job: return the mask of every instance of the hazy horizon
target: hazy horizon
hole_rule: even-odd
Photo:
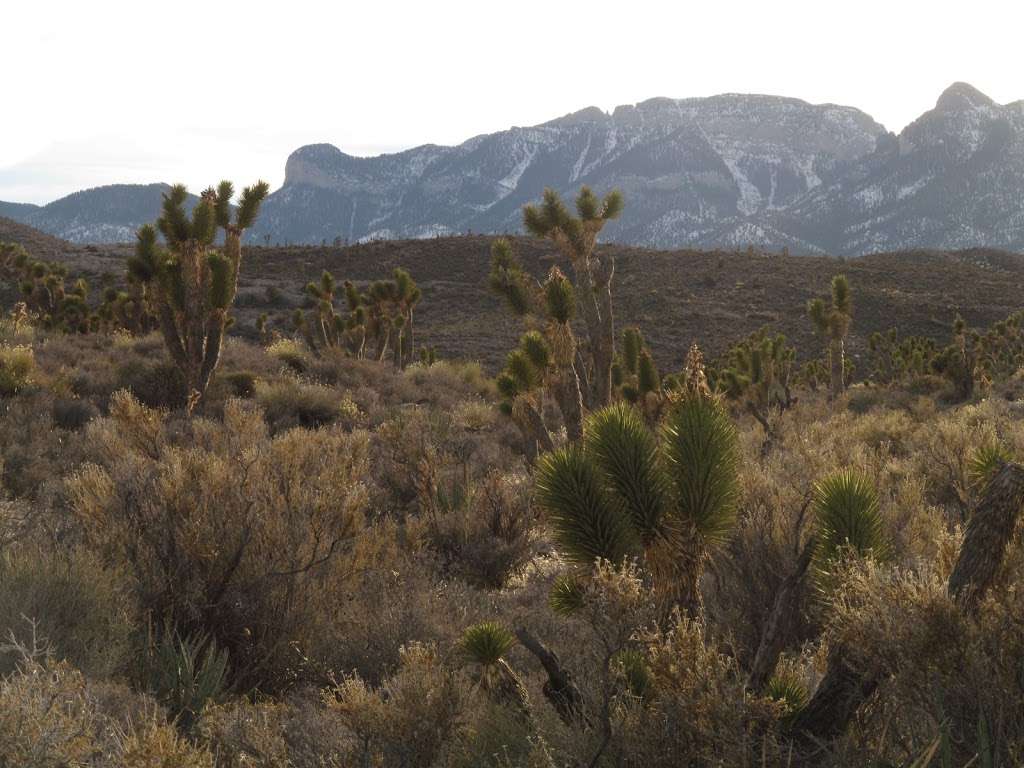
[[[1013,59],[1023,11],[981,1],[967,19],[950,4],[864,2],[854,12],[822,10],[820,4],[800,1],[769,8],[747,1],[725,7],[664,10],[651,3],[636,3],[629,13],[601,13],[602,4],[524,2],[498,23],[483,23],[478,4],[446,2],[426,7],[381,1],[369,7],[324,8],[299,0],[285,12],[243,14],[241,3],[206,5],[188,0],[170,17],[131,3],[106,0],[87,7],[58,1],[4,10],[15,33],[0,51],[0,66],[9,74],[5,98],[13,108],[0,145],[0,200],[43,204],[78,190],[114,183],[186,182],[195,191],[223,177],[242,185],[261,177],[280,187],[288,154],[303,144],[328,142],[353,155],[375,155],[429,143],[453,146],[475,135],[542,122],[591,105],[607,110],[655,97],[687,98],[727,93],[762,93],[859,108],[895,133],[930,107],[949,84],[964,80],[1002,104],[1024,97]],[[203,89],[202,75],[224,62]]]

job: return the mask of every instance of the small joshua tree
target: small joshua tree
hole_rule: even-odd
[[[635,327],[627,327],[622,334],[622,353],[616,357],[612,367],[612,380],[613,390],[623,398],[639,406],[650,424],[656,423],[664,403],[662,387],[662,379],[652,355],[646,346],[640,330]]]
[[[828,351],[830,370],[830,397],[835,400],[845,389],[844,377],[845,363],[844,344],[852,319],[852,302],[849,282],[844,275],[838,275],[832,278],[831,289],[831,305],[827,306],[823,299],[813,299],[808,304],[808,312],[816,331],[828,340]]]
[[[569,439],[576,440],[582,436],[583,398],[576,365],[577,343],[571,324],[576,312],[576,293],[571,283],[556,266],[551,269],[545,281],[541,283],[525,272],[514,254],[510,240],[500,238],[492,244],[492,259],[489,283],[492,291],[503,297],[513,313],[522,318],[528,330],[522,337],[518,348],[509,354],[505,369],[498,379],[498,385],[505,398],[504,407],[520,428],[532,454],[538,445],[541,450],[551,450],[552,440],[542,417],[544,395],[549,392],[560,409]]]
[[[615,190],[600,199],[585,185],[576,198],[576,216],[571,215],[556,191],[546,188],[540,205],[527,205],[523,211],[525,229],[533,236],[551,240],[571,263],[574,272],[576,301],[586,326],[589,339],[587,369],[584,373],[588,386],[583,398],[589,408],[598,408],[612,402],[611,370],[615,355],[614,323],[611,286],[614,273],[614,261],[610,255],[603,260],[595,252],[597,237],[607,222],[618,217],[623,209],[622,194]]]
[[[128,263],[130,275],[146,287],[157,315],[160,329],[172,360],[184,378],[188,409],[192,408],[204,395],[219,361],[224,331],[228,324],[230,308],[235,297],[241,258],[241,241],[244,231],[254,223],[269,187],[264,181],[245,188],[233,219],[231,205],[233,185],[224,180],[217,188],[205,190],[189,218],[184,208],[188,193],[184,185],[177,185],[164,195],[162,215],[154,225],[146,225],[138,231],[136,253]],[[224,245],[219,251],[213,247],[218,228],[224,230]],[[157,231],[164,236],[165,246],[158,244]]]
[[[889,540],[879,505],[878,493],[869,478],[858,472],[844,469],[827,477],[815,485],[813,503],[816,543],[814,558],[818,573],[823,576],[829,573],[844,551],[878,560],[885,560],[889,550]]]
[[[324,271],[319,282],[310,282],[306,287],[306,292],[315,303],[315,310],[307,313],[297,309],[292,320],[313,351],[334,347],[341,348],[354,357],[364,358],[367,340],[376,340],[376,359],[383,361],[390,349],[396,367],[403,368],[412,361],[414,340],[413,333],[413,313],[422,296],[421,290],[406,270],[397,267],[393,272],[391,280],[377,280],[372,283],[365,294],[359,292],[351,281],[344,281],[343,287],[348,314],[342,315],[337,312],[334,304],[337,286],[332,273]]]
[[[717,372],[717,385],[730,398],[741,402],[747,410],[760,424],[764,433],[764,449],[768,450],[773,434],[771,415],[791,407],[793,401],[790,382],[795,358],[795,348],[786,345],[786,337],[781,334],[773,336],[762,331],[755,334],[733,348],[727,357],[726,366]]]
[[[517,643],[513,633],[497,622],[487,621],[469,627],[464,632],[459,645],[466,661],[477,667],[477,682],[485,694],[497,703],[507,706],[529,718],[529,700],[527,690],[517,674],[506,661],[504,656]]]
[[[962,317],[958,313],[953,324],[953,343],[934,356],[932,363],[933,369],[947,378],[953,386],[953,397],[956,402],[962,402],[970,399],[974,393],[976,381],[980,374],[979,351],[982,347],[979,334],[970,331]]]
[[[615,563],[640,555],[666,608],[676,605],[693,614],[700,608],[699,582],[708,553],[726,538],[733,526],[738,495],[738,451],[736,430],[720,401],[695,390],[670,403],[658,433],[650,430],[636,408],[623,401],[589,415],[581,441],[540,458],[536,483],[539,502],[550,517],[555,536],[566,558],[587,569],[599,558]],[[573,590],[563,584],[555,598],[563,604],[570,604]]]

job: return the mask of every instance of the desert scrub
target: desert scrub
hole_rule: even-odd
[[[301,343],[290,339],[279,339],[270,345],[266,351],[267,355],[293,371],[297,373],[304,373],[310,367],[311,361],[310,356]]]
[[[267,422],[274,433],[293,427],[302,427],[312,429],[336,423],[350,428],[356,424],[360,416],[358,408],[348,396],[337,389],[291,377],[285,377],[273,382],[257,382],[254,389],[255,399],[263,409]]]
[[[0,765],[24,768],[89,765],[98,768],[163,765],[178,768],[214,768],[213,756],[205,749],[192,746],[167,724],[153,701],[137,700],[126,690],[92,683],[70,665],[41,660],[33,655],[34,649],[22,649],[24,655],[15,673],[0,680]],[[119,702],[132,702],[128,712],[120,711]]]
[[[851,730],[845,745],[856,755],[881,754],[898,763],[909,760],[928,745],[939,730],[947,731],[954,765],[962,765],[987,753],[992,765],[1018,765],[1024,757],[1024,713],[1007,702],[1024,700],[1024,684],[1019,675],[1019,661],[1024,650],[1024,639],[1019,620],[1024,604],[1019,590],[1002,590],[995,595],[975,620],[965,615],[947,595],[945,570],[923,566],[914,571],[887,567],[864,560],[851,568],[833,602],[832,616],[825,634],[826,642],[850,649],[852,666],[864,677],[881,680],[871,707],[862,708],[866,719],[862,728]],[[1007,579],[1020,578],[1021,566],[1019,552],[1008,565]],[[874,743],[871,735],[884,725],[891,735],[883,744]]]
[[[11,397],[25,390],[32,382],[32,378],[35,371],[35,358],[32,348],[24,345],[11,346],[3,344],[0,348],[0,397]]]
[[[436,648],[414,644],[403,649],[399,669],[375,690],[357,677],[349,677],[326,694],[327,704],[336,714],[351,738],[344,764],[373,764],[387,766],[428,766],[444,764],[465,726],[471,701],[469,686],[444,664]]]
[[[54,658],[67,661],[89,676],[106,677],[122,672],[133,651],[132,645],[137,616],[125,573],[104,566],[96,556],[82,549],[67,552],[26,544],[14,547],[0,557],[0,638],[15,638],[28,642],[33,635],[46,642],[48,653]],[[18,660],[16,649],[0,651],[0,674],[10,674]]]
[[[223,423],[196,418],[186,445],[176,443],[183,425],[162,412],[149,410],[123,392],[113,398],[110,417],[94,421],[85,429],[89,443],[97,447],[91,461],[67,479],[67,498],[91,546],[132,573],[141,607],[156,617],[165,617],[182,633],[203,632],[230,654],[232,683],[276,688],[298,673],[303,656],[297,651],[310,645],[309,628],[315,624],[323,584],[345,567],[345,549],[362,526],[367,495],[363,482],[368,470],[368,435],[359,432],[290,430],[270,438],[261,412],[234,399],[225,405]]]

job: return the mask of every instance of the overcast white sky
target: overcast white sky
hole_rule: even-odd
[[[1024,33],[1024,4],[1019,0],[857,0],[743,0],[592,2],[557,0],[395,2],[226,1],[0,1],[0,74],[0,200],[43,203],[82,188],[117,182],[184,181],[197,190],[226,176],[241,185],[262,177],[279,187],[288,153],[306,143],[329,142],[352,154],[376,154],[426,143],[455,144],[477,134],[541,122],[592,104],[607,110],[655,96],[684,97],[730,92],[772,93],[859,107],[896,132],[930,106],[947,85],[961,79],[1002,103],[1024,98],[1021,40]]]

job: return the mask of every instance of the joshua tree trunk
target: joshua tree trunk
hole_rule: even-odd
[[[762,690],[773,674],[779,657],[788,639],[792,637],[806,583],[806,577],[816,542],[813,537],[804,545],[795,570],[784,579],[777,592],[770,615],[762,633],[752,666],[749,679],[749,687],[756,691]]]
[[[561,371],[552,386],[556,401],[557,401],[565,423],[568,440],[573,441],[581,439],[583,434],[583,413],[582,394],[579,381],[574,366],[569,366]]]
[[[607,266],[603,265],[593,255],[589,260],[575,259],[573,264],[576,281],[577,299],[588,331],[589,347],[592,359],[592,370],[590,374],[590,385],[585,404],[593,410],[611,402],[611,369],[614,356],[614,321],[612,309],[611,284],[614,273],[614,259],[609,255]]]
[[[554,444],[550,434],[537,407],[525,397],[518,397],[513,404],[512,418],[520,428],[526,443],[527,460],[532,463],[541,452],[549,452],[554,450]]]
[[[993,582],[1002,564],[1006,550],[1013,536],[1024,500],[1024,466],[1014,463],[1007,463],[1002,466],[989,483],[982,500],[970,518],[958,559],[948,582],[948,594],[968,613],[974,613]]]
[[[844,341],[840,338],[830,340],[829,358],[830,356],[830,397],[833,399],[838,398],[842,393],[844,389],[844,369],[845,365],[844,350]]]
[[[413,315],[413,311],[410,307],[408,314],[405,330],[404,339],[405,345],[403,349],[403,362],[402,367],[403,369],[412,361],[415,350],[414,320]]]
[[[390,322],[386,322],[386,320],[382,318],[381,323],[387,326],[380,334],[378,338],[378,345],[376,357],[378,362],[383,362],[386,356],[387,350],[389,343],[391,332]]]
[[[540,661],[548,676],[548,680],[543,684],[543,692],[564,723],[573,727],[586,727],[587,723],[583,697],[568,671],[563,668],[556,654],[550,650],[524,627],[516,629],[516,635],[521,644]]]
[[[703,607],[700,586],[706,555],[695,527],[688,530],[676,531],[664,538],[651,543],[645,548],[644,557],[645,563],[651,571],[660,614],[667,620],[671,615],[677,606],[684,615],[695,618],[701,614]]]
[[[791,731],[798,740],[810,746],[815,744],[834,740],[842,734],[864,700],[873,693],[878,683],[876,678],[865,675],[851,664],[849,652],[845,646],[838,645],[830,651],[825,675],[807,706],[798,713],[791,727]]]

